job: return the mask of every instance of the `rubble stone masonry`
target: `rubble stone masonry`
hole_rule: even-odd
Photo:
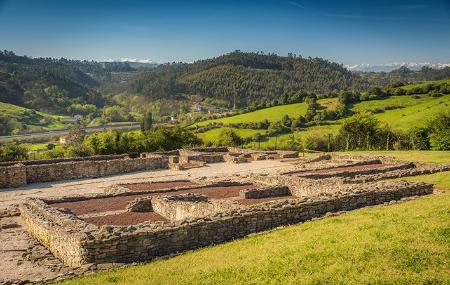
[[[106,226],[98,227],[88,224],[68,211],[52,207],[45,201],[37,199],[28,199],[26,203],[20,206],[21,215],[25,226],[31,234],[67,265],[76,267],[86,263],[136,262],[150,260],[154,258],[226,241],[245,236],[251,233],[258,232],[279,226],[301,222],[322,216],[329,212],[346,211],[366,206],[379,204],[411,196],[416,196],[430,194],[433,190],[433,185],[424,183],[390,181],[371,183],[357,189],[350,189],[346,188],[328,195],[280,200],[249,206],[242,206],[224,211],[218,211],[199,218],[195,217],[170,217],[169,221],[147,222],[131,226],[116,227]],[[199,204],[208,203],[204,201],[194,202],[172,198],[162,202],[167,205],[173,203]],[[158,208],[152,200],[153,208]],[[173,209],[167,212],[173,213]]]

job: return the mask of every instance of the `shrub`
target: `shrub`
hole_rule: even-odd
[[[309,135],[302,138],[302,145],[303,149],[313,150],[322,151],[327,151],[328,149],[328,138],[324,136],[316,135]]]
[[[16,143],[10,143],[0,147],[0,161],[9,161],[24,160],[28,159],[28,149],[26,146]]]
[[[429,129],[425,127],[413,127],[409,132],[409,140],[411,145],[413,149],[420,150],[428,150],[430,147],[429,140],[428,135],[429,137]]]
[[[442,113],[438,115],[428,123],[429,133],[429,137],[430,145],[433,150],[450,150],[450,112],[446,113]]]
[[[219,135],[217,143],[217,145],[224,146],[237,146],[241,145],[243,141],[241,137],[232,129],[228,128],[224,128]]]

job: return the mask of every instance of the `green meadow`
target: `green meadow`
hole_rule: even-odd
[[[306,103],[297,103],[293,104],[281,105],[246,113],[224,118],[203,121],[198,123],[194,124],[194,126],[205,126],[212,123],[222,123],[226,125],[228,124],[260,122],[267,119],[269,122],[273,122],[281,120],[284,115],[288,115],[290,117],[298,117],[301,115],[305,115],[307,108]],[[322,99],[318,100],[319,104],[326,108],[332,108],[336,102],[336,98],[332,98],[328,99]]]
[[[393,96],[380,100],[365,101],[354,104],[350,107],[352,112],[356,113],[366,111],[373,112],[375,117],[395,130],[407,130],[413,126],[419,126],[424,124],[437,113],[444,112],[450,110],[450,95],[446,95],[441,97],[432,97],[428,95],[407,96]],[[270,137],[265,141],[259,144],[262,148],[287,147],[291,145],[292,138],[297,139],[308,136],[336,134],[343,119],[335,121],[330,121],[324,122],[328,125],[313,126],[297,131],[292,134],[285,134],[274,137]],[[276,110],[283,110],[283,106],[292,111],[287,115],[294,118],[304,114],[307,106],[300,102],[299,104],[284,105],[260,110],[236,116],[220,119],[224,124],[244,122],[240,120],[245,116],[245,122],[257,122],[261,118],[266,118]],[[206,142],[214,142],[220,132],[221,128],[217,128],[198,134]],[[259,132],[263,134],[265,130],[244,130],[235,128],[234,130],[244,138],[249,137]],[[292,112],[294,106],[298,107],[299,113]],[[277,113],[277,118],[281,119],[284,113]],[[255,143],[251,143],[249,147],[255,146]],[[205,123],[210,121],[200,122]]]
[[[7,103],[0,102],[0,115],[16,119],[20,122],[26,124],[31,130],[38,129],[48,130],[64,128],[68,126],[61,121],[67,117],[59,115],[55,115],[30,109]],[[36,122],[39,118],[44,120],[44,123]]]

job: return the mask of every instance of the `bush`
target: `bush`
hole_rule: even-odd
[[[302,143],[303,149],[311,150],[324,151],[328,151],[328,138],[324,136],[314,135],[308,135],[302,139]]]
[[[0,147],[0,161],[11,161],[24,160],[28,159],[28,148],[23,145],[16,143],[10,143]]]
[[[237,146],[241,145],[243,141],[242,138],[232,129],[226,128],[224,129],[223,129],[219,135],[217,143],[217,145],[222,146]]]
[[[428,123],[429,133],[429,137],[430,145],[433,150],[450,150],[450,112],[446,113],[442,113],[438,115]]]
[[[428,135],[429,137],[429,129],[425,127],[413,127],[409,132],[409,137],[410,143],[413,149],[420,150],[426,150],[430,149],[430,145]]]

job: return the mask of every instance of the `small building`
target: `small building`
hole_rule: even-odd
[[[194,107],[195,112],[202,112],[202,106],[199,104],[195,104]]]
[[[63,135],[59,137],[59,143],[62,145],[66,145],[68,141],[68,135]]]

